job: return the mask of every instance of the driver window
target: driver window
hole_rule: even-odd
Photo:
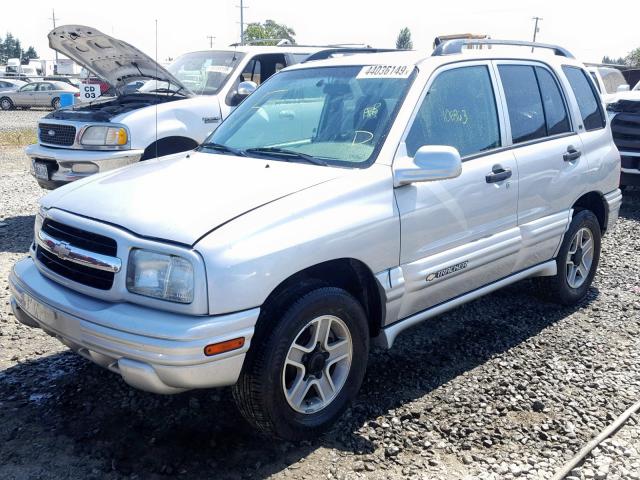
[[[444,145],[456,147],[462,157],[467,156],[495,148],[500,145],[499,123],[495,97],[488,68],[484,65],[448,69],[438,75],[433,82],[419,109],[405,141],[408,155],[412,157],[422,145]]]

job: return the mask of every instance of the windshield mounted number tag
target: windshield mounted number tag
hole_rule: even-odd
[[[80,86],[80,97],[81,101],[87,102],[91,102],[95,100],[101,96],[101,89],[99,84],[92,84],[82,83]]]
[[[408,78],[413,71],[413,67],[408,65],[368,65],[370,66],[365,66],[361,69],[356,78],[358,79],[377,78]]]

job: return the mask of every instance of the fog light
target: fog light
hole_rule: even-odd
[[[245,341],[245,337],[239,337],[234,339],[205,346],[204,350],[205,356],[211,356],[238,349],[244,346]]]
[[[88,174],[97,173],[98,171],[98,166],[94,164],[90,163],[76,163],[78,164],[73,164],[71,170],[75,173],[84,173]]]

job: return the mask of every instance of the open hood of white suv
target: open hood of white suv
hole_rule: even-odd
[[[107,35],[94,28],[80,25],[65,25],[52,30],[48,35],[50,48],[68,57],[94,74],[105,81],[120,93],[126,84],[133,81],[154,79],[169,82],[188,91],[174,76],[150,57],[130,44]]]

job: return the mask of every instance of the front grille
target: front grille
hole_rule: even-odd
[[[59,275],[75,282],[101,290],[108,290],[112,289],[115,273],[100,270],[75,263],[59,257],[38,245],[36,249],[36,258],[46,268]],[[115,257],[117,252],[117,244],[115,240],[106,236],[83,230],[46,218],[41,229],[52,237],[79,248],[92,252]]]
[[[117,252],[117,243],[111,238],[83,230],[48,219],[45,219],[42,228],[44,232],[59,240],[61,240],[82,249],[101,254],[111,256],[116,256]]]
[[[71,146],[74,144],[76,132],[76,128],[71,125],[59,124],[39,123],[39,138],[42,143],[53,144],[63,146]]]
[[[628,156],[622,155],[621,158],[621,167],[625,169],[631,169],[640,170],[640,157]]]
[[[640,153],[640,114],[630,113],[618,113],[614,118],[611,124],[612,133],[614,141],[618,149],[622,152],[636,152]]]

